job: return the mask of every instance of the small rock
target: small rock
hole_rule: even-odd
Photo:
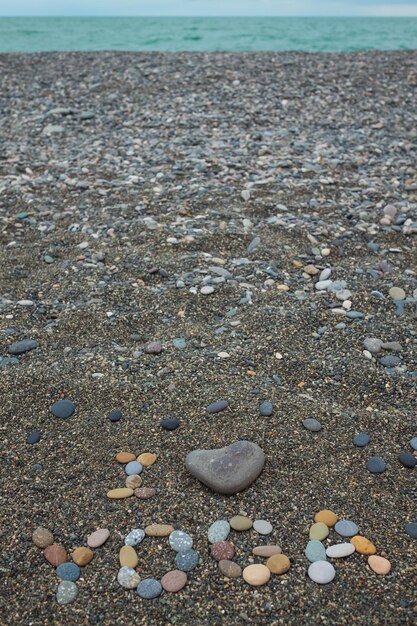
[[[209,295],[213,293],[215,288],[209,285],[205,285],[200,289],[200,293],[203,295]]]
[[[57,567],[61,564],[66,562],[68,558],[67,552],[63,546],[56,544],[51,544],[53,545],[48,545],[45,549],[43,554],[45,558],[49,563],[55,567]]]
[[[187,581],[187,575],[185,572],[176,569],[168,572],[162,577],[161,582],[161,586],[166,592],[175,593],[181,590],[186,585]]]
[[[377,338],[370,338],[366,337],[363,343],[365,349],[367,350],[372,354],[376,354],[380,352],[382,348],[383,344],[382,340],[381,340]]]
[[[124,545],[119,552],[119,558],[120,566],[122,567],[135,568],[138,563],[138,557],[136,552],[132,546],[128,545]]]
[[[354,436],[353,441],[354,445],[358,447],[364,447],[369,444],[370,440],[370,436],[366,433],[359,433]]]
[[[25,339],[14,343],[8,348],[8,353],[17,355],[25,353],[39,347],[38,341],[29,339]]]
[[[310,264],[303,267],[303,272],[311,276],[317,275],[318,274],[320,270],[313,265]]]
[[[369,472],[378,474],[382,473],[386,470],[386,466],[385,463],[382,458],[378,457],[379,456],[375,456],[370,458],[367,464],[367,468]]]
[[[216,561],[227,560],[229,561],[232,560],[235,553],[234,547],[232,543],[225,541],[220,541],[212,544],[210,549],[211,555]]]
[[[187,572],[195,569],[199,563],[199,553],[193,550],[194,549],[189,549],[189,550],[178,552],[175,558],[175,562],[176,566],[179,570]]]
[[[148,343],[145,347],[145,353],[148,354],[157,354],[161,353],[162,349],[162,347],[161,343],[156,341],[157,342],[152,342]]]
[[[120,421],[120,420],[122,417],[122,413],[120,410],[116,409],[112,411],[111,411],[108,417],[108,418],[111,422],[115,422]]]
[[[393,287],[389,289],[389,294],[392,299],[397,300],[403,300],[406,298],[406,294],[404,290],[402,288],[398,287]]]
[[[276,554],[281,554],[282,551],[279,545],[266,545],[264,546],[258,546],[254,548],[252,552],[254,556],[258,556],[266,558],[268,558]]]
[[[340,543],[342,544],[337,544],[329,546],[326,550],[326,555],[330,558],[344,558],[351,555],[355,552],[355,546],[350,543]]]
[[[311,580],[319,584],[327,584],[331,582],[334,578],[336,573],[334,567],[327,561],[316,561],[310,565],[308,571],[308,575]]]
[[[125,482],[125,487],[128,488],[135,490],[141,486],[142,484],[142,477],[137,474],[134,474],[127,476]]]
[[[137,528],[138,529],[134,529],[126,536],[125,541],[125,545],[133,546],[133,547],[138,545],[142,542],[145,537],[145,533],[144,530]]]
[[[56,597],[58,604],[65,605],[63,604],[68,604],[74,601],[78,593],[78,589],[75,583],[70,581],[64,580],[58,586]]]
[[[417,464],[417,458],[415,457],[410,453],[404,451],[400,453],[399,458],[400,463],[405,467],[410,468],[414,468]]]
[[[155,463],[157,459],[156,455],[152,453],[143,453],[137,457],[137,461],[143,466],[145,467],[149,467]]]
[[[66,562],[59,565],[56,570],[56,573],[61,580],[68,581],[76,582],[80,575],[80,569],[78,565],[74,563]]]
[[[207,407],[207,413],[212,414],[214,414],[220,412],[224,410],[228,407],[228,401],[226,400],[219,400],[215,402],[214,402]]]
[[[272,533],[273,528],[270,522],[265,520],[255,520],[253,524],[253,529],[258,533],[262,535],[268,535]]]
[[[352,537],[358,534],[358,527],[353,521],[349,520],[339,520],[335,525],[335,530],[340,536],[345,537]]]
[[[169,537],[169,542],[172,549],[177,552],[185,551],[192,548],[193,544],[193,540],[191,536],[183,531],[178,530],[174,530]]]
[[[170,535],[174,530],[173,526],[166,524],[150,524],[145,529],[145,535],[153,537],[164,537]]]
[[[308,418],[304,420],[303,421],[303,426],[308,430],[312,432],[317,432],[321,431],[322,426],[318,420],[314,418]]]
[[[173,418],[167,418],[169,419],[164,419],[160,421],[160,425],[163,429],[171,431],[176,430],[180,425],[179,421],[177,419]]]
[[[305,550],[305,554],[307,558],[310,562],[321,561],[326,560],[326,551],[321,541],[315,540],[310,540],[307,545]]]
[[[267,566],[260,564],[253,564],[248,566],[243,570],[242,575],[244,579],[249,585],[254,586],[260,586],[265,584],[269,581],[271,576],[271,572]]]
[[[351,538],[351,542],[354,546],[355,550],[360,554],[367,555],[371,555],[376,553],[376,547],[371,541],[366,538],[359,535],[357,535]]]
[[[260,409],[260,414],[263,416],[271,416],[273,412],[273,406],[271,402],[269,401],[264,401],[260,406],[259,411]]]
[[[325,509],[320,511],[315,515],[314,520],[316,522],[320,522],[325,524],[329,528],[333,527],[336,523],[338,519],[337,515],[332,511],[330,510]]]
[[[379,575],[385,575],[389,573],[391,569],[391,563],[385,558],[380,556],[374,555],[368,556],[368,564],[375,573]]]
[[[141,598],[148,599],[153,599],[159,596],[162,591],[162,587],[160,582],[156,579],[148,578],[150,579],[145,579],[140,582],[137,587],[137,593]]]
[[[124,588],[129,589],[133,589],[137,587],[140,581],[140,577],[138,573],[133,568],[129,567],[123,567],[119,569],[117,577],[118,583]]]
[[[411,537],[415,539],[417,539],[417,521],[412,521],[414,522],[410,522],[405,526],[405,530],[407,534]]]
[[[211,525],[208,530],[208,542],[213,543],[226,540],[230,532],[230,524],[225,520],[218,520]]]
[[[83,567],[92,561],[94,556],[94,552],[90,549],[85,547],[78,547],[73,551],[71,555],[72,559],[78,566]]]
[[[410,445],[413,450],[417,450],[417,437],[415,437],[411,439],[409,443],[410,443]]]
[[[130,461],[125,467],[125,472],[127,476],[136,475],[140,475],[143,469],[141,464],[139,462],[135,461]]]
[[[87,543],[90,548],[97,548],[103,545],[108,539],[110,535],[110,531],[104,527],[103,529],[99,529],[88,536]]]
[[[32,536],[32,540],[35,545],[40,548],[46,548],[54,543],[54,539],[52,533],[48,530],[42,527],[37,527],[33,532]]]
[[[271,572],[271,573],[280,575],[286,573],[290,568],[290,560],[286,555],[282,554],[276,554],[268,558],[266,565]]]
[[[228,560],[220,560],[218,564],[220,572],[225,576],[229,578],[237,578],[241,576],[242,570],[240,566],[236,563],[232,561]]]
[[[241,515],[237,515],[233,517],[229,520],[229,521],[231,528],[237,531],[244,531],[249,529],[252,527],[253,523],[251,519],[245,516]]]
[[[64,399],[65,400],[60,400],[56,402],[52,405],[50,409],[54,416],[65,419],[71,417],[74,412],[76,407],[71,401]]]
[[[139,488],[134,489],[134,495],[138,498],[142,500],[146,500],[151,498],[155,496],[156,494],[156,489],[152,487],[143,487]]]
[[[126,464],[132,461],[136,461],[136,455],[126,452],[118,452],[116,456],[116,461],[122,464]]]

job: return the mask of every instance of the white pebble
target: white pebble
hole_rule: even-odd
[[[327,584],[331,582],[334,578],[336,573],[334,568],[329,562],[325,561],[316,561],[310,565],[308,571],[308,575],[310,579],[319,584]]]
[[[209,285],[205,285],[201,288],[200,293],[203,295],[209,295],[213,293],[214,292],[214,288],[211,286]]]
[[[355,547],[352,543],[344,542],[346,543],[337,544],[329,546],[326,550],[326,555],[330,558],[343,558],[349,556],[355,552]]]

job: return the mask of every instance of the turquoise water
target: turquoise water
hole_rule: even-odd
[[[272,51],[295,50],[318,52],[349,51],[373,49],[392,50],[417,49],[417,18],[232,18],[168,18],[137,17],[133,18],[0,18],[0,52],[75,51],[109,50],[146,51]]]

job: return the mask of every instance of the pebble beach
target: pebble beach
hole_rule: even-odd
[[[316,54],[302,53],[50,53],[0,54],[0,311],[1,479],[0,623],[7,625],[187,625],[414,624],[416,612],[417,486],[417,323],[417,135],[416,122],[417,51]]]

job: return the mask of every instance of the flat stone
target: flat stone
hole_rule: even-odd
[[[211,555],[216,561],[227,560],[232,560],[235,553],[235,549],[232,543],[227,541],[221,541],[212,544],[210,549]]]
[[[252,551],[253,555],[261,557],[268,558],[276,554],[281,554],[282,552],[281,547],[277,545],[267,545],[263,546],[259,546],[255,547]]]
[[[191,536],[185,532],[178,530],[174,530],[169,537],[169,542],[172,549],[177,552],[185,551],[192,548],[193,544],[193,540]]]
[[[225,576],[229,578],[237,578],[241,576],[242,570],[240,566],[236,563],[232,561],[228,560],[220,560],[218,564],[220,572]]]
[[[328,279],[329,280],[325,280],[316,282],[315,287],[318,290],[326,290],[332,284],[332,280]]]
[[[389,294],[392,299],[397,300],[403,300],[406,298],[406,294],[404,290],[402,288],[393,286],[395,287],[390,288],[389,290]]]
[[[315,540],[310,540],[307,545],[305,550],[305,554],[307,558],[310,562],[321,561],[326,560],[326,551],[321,541]]]
[[[68,400],[64,399],[56,402],[52,405],[50,409],[54,416],[65,419],[71,417],[75,410],[75,404]]]
[[[357,535],[351,538],[351,542],[354,546],[356,552],[360,554],[367,555],[372,555],[376,553],[376,547],[371,541],[364,537],[359,535]]]
[[[32,431],[27,437],[27,443],[32,445],[38,443],[40,440],[42,435],[41,431]]]
[[[326,555],[330,558],[344,558],[351,555],[355,552],[355,547],[353,544],[345,542],[345,543],[336,544],[329,546],[326,550]]]
[[[417,437],[415,437],[411,439],[409,443],[413,450],[417,450]]]
[[[128,488],[135,490],[141,486],[142,484],[142,479],[139,475],[135,474],[132,475],[128,476],[127,475],[125,482],[125,487]]]
[[[126,475],[130,476],[131,475],[140,475],[143,469],[141,464],[137,461],[136,460],[128,463],[125,467],[125,471]]]
[[[333,527],[336,523],[338,519],[337,515],[332,511],[327,509],[324,509],[315,514],[314,521],[323,523],[329,528]]]
[[[375,555],[368,556],[368,565],[376,574],[381,575],[387,575],[391,570],[391,564],[389,560],[383,557]]]
[[[251,519],[245,516],[241,515],[236,515],[229,520],[230,526],[233,529],[237,531],[244,531],[250,529],[253,525],[253,523]]]
[[[80,569],[78,565],[70,562],[66,562],[59,565],[56,570],[56,573],[61,580],[76,582],[80,575]]]
[[[271,572],[267,566],[260,564],[253,564],[248,566],[243,570],[242,575],[244,579],[249,585],[254,586],[260,586],[265,584],[269,581],[271,576]]]
[[[88,536],[87,543],[90,548],[97,548],[103,545],[108,539],[110,535],[110,531],[106,528],[101,528],[103,529],[99,529]]]
[[[364,447],[369,444],[371,438],[370,437],[367,433],[359,433],[354,436],[353,441],[354,445],[358,447]]]
[[[155,496],[156,494],[156,489],[152,487],[142,487],[134,490],[134,495],[138,498],[142,500],[146,500],[151,498]]]
[[[383,341],[378,338],[370,338],[366,337],[363,344],[365,349],[369,351],[372,354],[376,354],[380,352],[382,348],[383,344]]]
[[[410,468],[414,468],[417,464],[417,458],[412,455],[411,453],[404,451],[400,453],[399,458],[400,463],[405,467]]]
[[[173,526],[166,524],[150,524],[145,529],[145,535],[153,537],[164,537],[170,535],[174,530]]]
[[[265,401],[260,405],[259,410],[261,415],[264,416],[271,416],[273,412],[273,406],[271,402],[269,401]]]
[[[280,575],[286,573],[290,568],[290,560],[286,555],[282,554],[276,554],[268,558],[266,565],[271,572],[271,573]]]
[[[402,347],[400,343],[396,341],[393,341],[389,342],[385,342],[381,345],[383,350],[387,350],[395,352],[401,352],[403,348]]]
[[[52,534],[49,530],[42,527],[37,527],[33,532],[32,536],[32,540],[35,545],[40,548],[46,548],[54,543],[54,539]]]
[[[133,546],[133,547],[138,545],[142,542],[145,537],[145,533],[143,529],[136,528],[129,532],[125,539],[125,545]]]
[[[308,575],[310,579],[319,584],[327,584],[331,582],[334,578],[336,573],[334,567],[327,561],[316,561],[310,565],[308,571]]]
[[[137,457],[137,461],[142,465],[140,466],[148,467],[152,466],[156,461],[157,459],[156,455],[152,453],[147,452],[141,454]]]
[[[407,534],[411,537],[415,539],[417,539],[417,521],[411,521],[413,522],[409,522],[405,527],[405,530]]]
[[[173,418],[168,418],[160,421],[160,426],[164,429],[170,431],[176,430],[180,425],[179,421],[177,419]]]
[[[207,413],[212,414],[214,414],[220,412],[224,410],[228,407],[228,401],[226,400],[218,400],[218,401],[211,403],[207,408]]]
[[[230,532],[230,524],[225,520],[218,520],[211,525],[208,530],[208,542],[213,543],[226,540]]]
[[[255,520],[253,524],[253,529],[258,533],[262,535],[268,535],[272,533],[273,528],[270,522],[266,520]]]
[[[132,461],[136,461],[136,455],[132,454],[133,453],[123,452],[124,451],[117,453],[116,457],[116,461],[122,464],[126,464]]]
[[[265,462],[265,455],[261,448],[256,444],[248,441],[242,440],[220,449],[204,450],[194,450],[187,455],[186,466],[192,475],[214,491],[224,494],[234,494],[247,488],[258,477],[262,470]]]
[[[385,367],[395,367],[401,364],[402,361],[401,358],[394,355],[389,355],[383,357],[379,359],[380,364],[384,366]]]
[[[72,559],[78,566],[83,567],[92,561],[94,556],[94,552],[90,549],[85,547],[78,547],[73,551],[71,555]]]
[[[204,285],[200,290],[200,293],[203,295],[209,295],[213,293],[214,292],[214,288],[212,286],[208,285]]]
[[[379,456],[375,456],[370,458],[367,464],[367,468],[369,472],[374,473],[378,473],[376,474],[382,473],[386,470],[386,466],[385,463],[382,458],[378,457]]]
[[[11,354],[19,355],[35,349],[39,347],[38,341],[29,339],[24,340],[18,341],[9,346],[8,351]]]
[[[174,347],[177,347],[175,348],[183,350],[186,346],[186,340],[183,338],[177,338],[175,339],[174,339],[172,343],[173,343]],[[177,571],[176,569],[175,571]]]
[[[303,267],[303,272],[311,276],[317,275],[318,274],[320,270],[313,265],[310,264]]]
[[[45,558],[49,563],[55,567],[57,567],[61,564],[67,561],[68,557],[67,552],[63,546],[56,544],[51,544],[53,545],[48,545],[45,549],[43,553]]]
[[[187,583],[187,574],[180,570],[176,569],[168,572],[162,577],[161,582],[161,586],[166,592],[175,593],[179,591],[184,588]]]
[[[345,537],[352,537],[358,534],[358,527],[353,521],[344,519],[339,521],[335,525],[335,530],[340,536]]]
[[[148,599],[153,599],[159,596],[162,592],[162,587],[160,582],[155,579],[150,578],[142,580],[138,585],[137,588],[137,593],[141,598]]]
[[[65,580],[61,582],[58,586],[56,597],[58,604],[63,605],[68,604],[74,601],[78,594],[78,588],[75,582]]]
[[[313,418],[306,418],[303,422],[303,426],[308,430],[312,432],[317,432],[321,431],[321,427],[322,428],[320,423],[317,419]]]
[[[145,353],[148,354],[157,354],[161,353],[162,349],[161,343],[157,341],[156,342],[152,342],[148,343],[145,347]]]
[[[199,553],[192,549],[187,550],[176,553],[175,562],[176,566],[179,570],[187,572],[195,569],[199,563]]]
[[[120,410],[116,409],[116,410],[111,411],[109,415],[108,414],[108,419],[112,422],[119,422],[122,417],[122,413]]]
[[[138,557],[136,552],[132,546],[128,545],[123,545],[119,552],[119,558],[120,566],[123,567],[135,568],[138,563]]]
[[[140,581],[140,577],[138,573],[133,568],[129,567],[123,567],[119,569],[117,577],[118,582],[123,588],[130,589],[135,589],[138,585]]]
[[[323,541],[329,534],[329,527],[322,522],[316,522],[310,527],[309,534],[310,539],[313,540]]]

